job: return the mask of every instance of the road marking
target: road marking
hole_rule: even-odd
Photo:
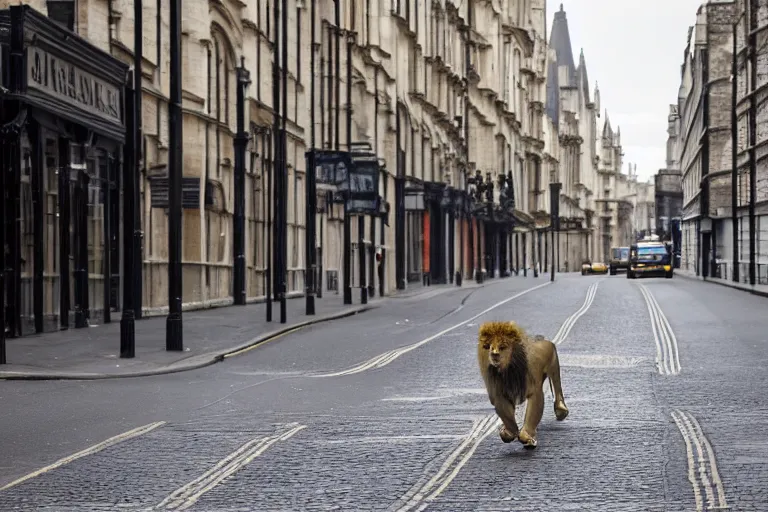
[[[559,358],[561,367],[600,368],[617,369],[634,368],[639,366],[652,358],[641,357],[606,355],[584,354],[576,354],[560,353]]]
[[[709,441],[705,435],[699,423],[692,414],[676,409],[671,414],[685,442],[688,466],[688,478],[693,487],[697,511],[705,511],[705,506],[702,491],[706,499],[706,510],[723,509],[729,508],[727,503],[723,486],[717,467],[714,451]]]
[[[296,423],[292,423],[285,426],[289,429],[284,432],[269,436],[254,439],[246,443],[220,461],[213,467],[197,478],[173,492],[157,505],[149,510],[159,510],[159,509],[180,511],[185,510],[194,505],[203,495],[246,466],[276,443],[280,441],[285,441],[307,426]]]
[[[487,313],[509,302],[535,290],[539,289],[552,283],[548,281],[542,284],[523,291],[513,296],[503,300],[491,306],[480,313],[468,319],[441,331],[419,342],[402,348],[389,351],[379,355],[357,366],[342,371],[323,374],[312,375],[312,377],[320,378],[345,376],[360,373],[368,370],[381,368],[389,364],[401,356],[426,344],[438,338],[443,335],[467,324]]]
[[[283,337],[308,327],[307,325],[303,325],[288,330],[267,339],[261,342],[256,342],[255,340],[251,340],[249,343],[253,342],[253,344],[237,351],[223,355],[224,360],[225,359],[241,355],[257,348],[263,347],[266,344],[277,340]]]
[[[502,421],[493,413],[480,420],[475,421],[473,427],[462,443],[450,453],[435,475],[425,482],[428,475],[424,475],[397,503],[388,509],[389,511],[404,512],[414,510],[418,512],[423,510],[442,493],[455,478],[463,467],[470,459],[482,441],[491,434],[498,431]]]
[[[552,341],[554,344],[558,345],[564,342],[573,327],[578,319],[585,314],[592,304],[594,300],[599,283],[599,281],[593,284],[588,288],[584,304],[562,324]]]
[[[122,442],[139,436],[147,433],[165,424],[164,420],[139,427],[117,435],[102,442],[59,460],[53,463],[14,481],[0,488],[0,492],[8,489],[52,470],[58,468],[83,457],[97,453],[107,448]]]
[[[435,390],[445,393],[441,395],[419,396],[400,396],[380,399],[382,401],[415,402],[421,402],[455,398],[464,395],[487,395],[487,390],[484,388],[458,388],[454,389],[441,389]]]
[[[657,351],[657,367],[660,374],[665,375],[676,375],[680,373],[681,367],[679,359],[678,344],[674,333],[666,317],[651,292],[643,284],[638,284],[641,292],[646,303],[650,318],[653,333]]]

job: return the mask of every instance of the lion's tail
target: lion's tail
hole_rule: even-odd
[[[555,397],[555,393],[554,388],[552,381],[552,379],[548,376],[547,375],[547,379],[549,383],[550,390],[552,394],[553,397]]]

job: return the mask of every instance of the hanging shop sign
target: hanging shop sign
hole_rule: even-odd
[[[373,152],[355,152],[316,150],[314,154],[314,162],[316,183],[318,188],[332,191],[334,203],[346,202],[347,212],[353,214],[378,215],[382,207],[382,199],[379,195],[379,176],[380,168],[378,159]]]
[[[329,189],[336,190],[338,185],[337,175],[342,182],[346,181],[347,171],[347,159],[346,152],[316,150],[314,154],[315,176],[318,189]]]
[[[375,215],[379,213],[381,199],[378,193],[379,185],[379,162],[375,154],[371,152],[350,152],[349,156],[350,170],[346,183],[339,182],[339,187],[347,193],[348,200],[347,211],[354,214]]]

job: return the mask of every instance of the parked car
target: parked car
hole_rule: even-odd
[[[613,247],[611,250],[611,258],[609,262],[609,271],[610,275],[616,275],[618,270],[628,270],[629,266],[629,257],[630,247]]]
[[[593,274],[604,274],[608,273],[608,267],[605,263],[601,262],[592,262],[586,261],[582,264],[581,273],[582,275]]]

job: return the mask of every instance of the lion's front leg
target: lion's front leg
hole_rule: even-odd
[[[499,432],[499,434],[503,442],[509,443],[517,439],[519,432],[515,417],[515,408],[513,404],[505,398],[498,396],[494,405],[497,414],[502,421],[503,425]]]
[[[528,397],[525,418],[523,428],[520,432],[518,438],[525,448],[535,448],[537,444],[537,427],[542,418],[544,405],[544,395],[541,386],[535,386],[532,394]]]

